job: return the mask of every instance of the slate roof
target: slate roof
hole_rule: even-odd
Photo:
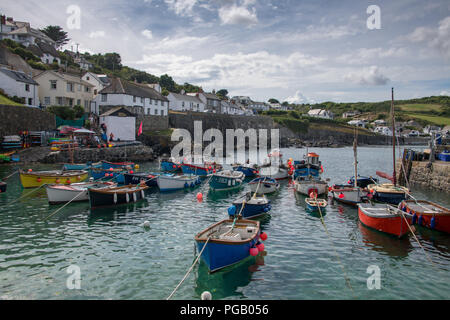
[[[167,98],[152,88],[144,84],[139,84],[123,80],[119,78],[113,78],[109,80],[111,80],[111,84],[107,87],[100,91],[99,94],[125,94],[140,97],[154,99],[154,100],[169,101]]]
[[[118,111],[125,113],[129,116],[135,116],[135,115],[125,108],[121,106],[111,109],[100,115],[100,117],[107,116],[112,116],[118,113],[120,112]]]
[[[212,93],[207,93],[205,92],[203,93],[207,99],[220,100],[220,98],[216,95]]]
[[[11,78],[18,82],[21,82],[34,85],[38,85],[39,84],[35,81],[29,76],[22,72],[17,71],[13,70],[6,69],[4,68],[0,68],[0,72],[1,72]]]
[[[197,96],[193,96],[180,94],[171,92],[169,93],[174,96],[176,99],[181,100],[188,101],[196,103],[203,103]]]

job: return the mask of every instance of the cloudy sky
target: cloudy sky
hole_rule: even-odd
[[[94,53],[119,52],[124,64],[156,75],[169,74],[179,83],[187,82],[202,86],[206,90],[226,88],[233,95],[248,95],[258,101],[266,101],[271,98],[298,103],[332,101],[344,102],[390,100],[390,87],[395,87],[397,100],[434,95],[450,95],[450,0],[398,0],[392,1],[302,0],[111,0],[49,1],[45,0],[2,0],[0,12],[21,21],[29,21],[33,27],[41,28],[47,25],[60,25],[68,32],[73,44],[79,44],[79,50]],[[373,26],[373,11],[366,12],[370,5],[377,5],[380,10],[380,29],[369,29],[367,19]],[[78,8],[80,13],[80,24],[78,29],[76,15]]]

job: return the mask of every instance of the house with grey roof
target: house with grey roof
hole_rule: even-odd
[[[53,64],[51,63],[55,62],[59,65],[61,64],[61,60],[58,52],[55,48],[55,47],[47,43],[40,40],[37,40],[35,44],[33,44],[29,45],[27,49],[29,50],[35,55],[40,58],[42,63],[49,64]]]
[[[0,68],[0,89],[9,96],[13,97],[15,96],[21,98],[24,104],[30,106],[39,106],[39,100],[38,83],[33,80],[32,76],[24,73],[20,71],[12,70],[5,68]]]
[[[56,42],[50,38],[44,33],[37,29],[31,28],[30,23],[26,22],[21,22],[15,21],[10,17],[6,18],[3,16],[1,20],[1,31],[2,29],[0,36],[2,40],[7,38],[19,43],[27,47],[31,45],[35,44],[39,41],[46,43],[56,48]]]
[[[199,97],[185,94],[182,90],[182,94],[170,92],[167,97],[169,101],[169,109],[176,111],[183,111],[204,112],[205,110],[205,106],[204,102],[199,99]]]
[[[82,76],[82,80],[87,82],[94,86],[93,88],[93,92],[94,98],[96,97],[99,92],[105,88],[110,85],[110,80],[107,75],[101,74],[96,74],[92,72],[87,72]]]
[[[313,117],[325,119],[332,119],[334,118],[334,114],[331,112],[327,110],[323,109],[313,109],[309,110],[307,115],[310,117]]]
[[[216,95],[214,89],[212,93],[206,93],[202,91],[204,90],[200,90],[200,92],[196,93],[188,93],[188,95],[195,96],[197,96],[205,105],[205,112],[217,113],[221,113],[221,99]]]
[[[167,98],[147,84],[141,84],[120,79],[121,78],[112,78],[109,85],[100,91],[95,98],[95,102],[98,107],[103,106],[124,106],[131,107],[134,113],[145,115],[153,115],[166,116],[168,115],[169,101]]]

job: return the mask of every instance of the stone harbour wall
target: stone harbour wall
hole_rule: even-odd
[[[55,115],[41,110],[37,108],[21,106],[0,105],[0,137],[7,135],[18,135],[20,131],[50,131],[56,129],[56,124]]]
[[[414,186],[415,185],[436,190],[443,191],[450,193],[450,162],[446,162],[438,161],[432,163],[431,167],[428,167],[428,161],[413,161],[411,170],[409,178],[410,185]]]

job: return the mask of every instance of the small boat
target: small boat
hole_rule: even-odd
[[[258,217],[267,213],[271,210],[270,200],[269,200],[263,195],[253,195],[249,192],[244,196],[234,201],[232,206],[228,208],[228,213],[230,216],[230,218],[234,218],[235,215],[240,215],[245,219],[249,219]],[[243,205],[245,201],[245,205]]]
[[[253,180],[248,183],[252,192],[257,192],[257,194],[267,194],[275,192],[279,190],[280,186],[280,184],[274,179],[266,177],[260,177],[262,178],[257,178]]]
[[[448,150],[444,150],[443,152],[437,154],[436,157],[437,159],[442,161],[449,162],[450,160],[450,152]]]
[[[393,184],[386,183],[384,184],[372,184],[367,186],[368,191],[369,189],[368,197],[375,201],[384,203],[388,203],[393,205],[397,205],[401,202],[409,197],[409,190],[406,188],[401,186],[397,186]]]
[[[145,190],[148,189],[148,186],[132,185],[127,185],[125,186],[109,188],[98,188],[100,189],[88,188],[90,204],[91,208],[123,204],[132,202],[136,202],[145,198]]]
[[[212,163],[211,164],[205,163],[205,164],[201,166],[190,164],[181,163],[181,167],[183,174],[192,175],[202,176],[204,177],[210,174],[218,172],[222,170],[222,166],[218,164]]]
[[[83,170],[79,171],[63,171],[59,170],[49,171],[35,171],[37,172],[30,171],[26,172],[22,170],[19,170],[20,179],[23,187],[26,188],[30,188],[39,187],[45,184],[68,184],[85,181],[88,177],[88,172]]]
[[[372,184],[376,184],[378,183],[378,179],[377,178],[361,176],[358,175],[357,182],[357,186],[362,188],[366,188],[368,185]],[[350,178],[347,183],[350,185],[354,185],[354,176]]]
[[[131,184],[135,184],[133,185],[140,184],[143,180],[147,186],[150,187],[156,187],[157,185],[157,176],[159,175],[152,173],[147,173],[141,172],[143,173],[132,173],[134,174],[129,173],[125,173],[124,176],[124,184],[128,185]]]
[[[104,178],[108,180],[114,180],[120,184],[124,184],[125,182],[124,175],[129,172],[129,171],[119,168],[114,169],[112,168],[108,169],[98,168],[92,168],[89,170],[90,176],[94,178],[94,180],[99,180]]]
[[[201,257],[206,264],[210,272],[214,272],[226,267],[230,266],[243,260],[251,255],[251,249],[258,251],[257,247],[260,237],[260,222],[253,220],[243,220],[239,219],[235,221],[231,219],[223,220],[210,226],[196,235],[195,239],[198,251],[201,252],[209,237],[206,247],[203,251]]]
[[[294,179],[300,176],[307,177],[309,176],[317,178],[320,176],[323,171],[323,167],[321,162],[319,159],[319,155],[313,152],[307,152],[306,156],[303,156],[305,160],[299,161],[294,161],[294,170],[293,174]]]
[[[246,164],[244,165],[233,165],[232,167],[234,171],[238,171],[244,173],[245,177],[252,177],[256,176],[259,172],[257,166],[255,165]]]
[[[0,181],[0,193],[2,193],[6,192],[7,188],[7,183],[3,181]]]
[[[68,163],[63,165],[63,170],[88,170],[91,168],[100,168],[102,167],[102,163],[100,162],[95,163],[87,162],[89,163],[70,164]]]
[[[109,169],[111,168],[116,169],[135,169],[136,165],[135,163],[131,162],[111,162],[103,160],[102,159],[101,164],[102,169]]]
[[[321,178],[316,178],[299,176],[294,180],[294,187],[296,191],[297,192],[304,195],[309,196],[313,191],[316,195],[320,195],[325,194],[328,192],[327,186],[328,188],[327,182],[320,179]]]
[[[399,237],[399,238],[409,233],[410,229],[408,226],[408,219],[413,217],[412,215],[402,211],[399,209],[388,204],[377,204],[373,205],[369,203],[365,203],[363,204],[358,204],[358,216],[362,224],[373,229]]]
[[[178,176],[174,175],[159,175],[157,178],[157,184],[161,192],[180,190],[191,188],[201,184],[201,180],[198,176],[190,175],[182,175]]]
[[[88,189],[91,188],[102,188],[115,187],[117,183],[109,182],[84,182],[80,183],[74,183],[70,185],[64,185],[60,184],[50,185],[46,186],[46,191],[48,199],[49,204],[54,204],[65,203],[71,201],[76,202],[87,201],[89,200]]]
[[[314,212],[321,210],[321,211],[325,210],[325,209],[327,205],[327,201],[324,199],[310,198],[306,198],[305,200],[307,207],[307,208],[309,211]]]
[[[368,191],[359,187],[354,187],[354,185],[334,185],[329,189],[334,199],[340,202],[347,204],[356,206],[357,204],[362,202],[368,199],[367,197]]]
[[[450,209],[444,207],[438,204],[429,201],[423,200],[405,200],[400,203],[398,207],[402,210],[412,215],[410,222],[413,225],[417,223],[422,226],[435,230],[443,232],[450,233]]]
[[[271,178],[277,180],[287,179],[289,176],[288,172],[288,168],[272,166],[267,166],[269,167],[261,167],[260,170],[260,176],[263,177]]]
[[[164,158],[160,160],[160,165],[161,171],[166,172],[175,173],[182,172],[181,165],[182,164],[177,163],[172,157],[170,158]]]
[[[227,170],[216,173],[214,173],[210,179],[209,183],[210,187],[213,191],[221,191],[235,189],[241,187],[242,184],[245,178],[245,176],[243,172]]]

